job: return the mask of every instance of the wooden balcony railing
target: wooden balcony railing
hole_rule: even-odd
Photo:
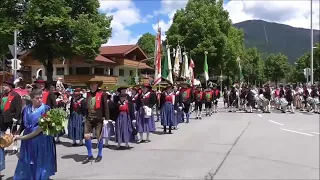
[[[103,81],[103,84],[106,85],[116,85],[118,81],[118,77],[117,76],[99,75],[65,75],[64,78],[64,82],[68,84],[84,84],[91,79],[95,79]]]

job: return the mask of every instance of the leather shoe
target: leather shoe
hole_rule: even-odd
[[[102,160],[102,156],[100,156],[98,155],[95,160],[95,162],[100,162]]]
[[[92,162],[93,158],[93,156],[87,156],[87,157],[82,163],[82,164],[86,164],[90,162]]]

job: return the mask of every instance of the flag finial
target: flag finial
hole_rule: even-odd
[[[206,56],[208,53],[207,51],[204,52]]]

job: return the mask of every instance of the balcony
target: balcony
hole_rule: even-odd
[[[120,65],[121,65],[129,67],[137,68],[141,63],[139,65],[139,61],[130,60],[126,59],[120,59],[116,62]]]
[[[64,78],[64,82],[68,84],[84,84],[91,79],[95,79],[103,81],[103,84],[106,85],[116,85],[118,81],[118,77],[117,76],[99,75],[65,75]]]

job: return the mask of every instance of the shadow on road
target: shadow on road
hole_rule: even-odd
[[[71,142],[67,142],[59,141],[61,142],[57,143],[57,145],[61,145],[67,147],[72,147],[72,143]]]
[[[88,156],[86,155],[72,154],[70,155],[66,155],[61,157],[61,159],[72,159],[76,162],[81,162]]]
[[[163,135],[163,131],[156,131],[152,132],[152,134],[159,135]]]
[[[115,145],[109,145],[105,148],[107,148],[111,150],[117,150],[115,151],[124,150],[129,150],[133,148],[134,147],[127,147],[121,146],[119,147]]]

